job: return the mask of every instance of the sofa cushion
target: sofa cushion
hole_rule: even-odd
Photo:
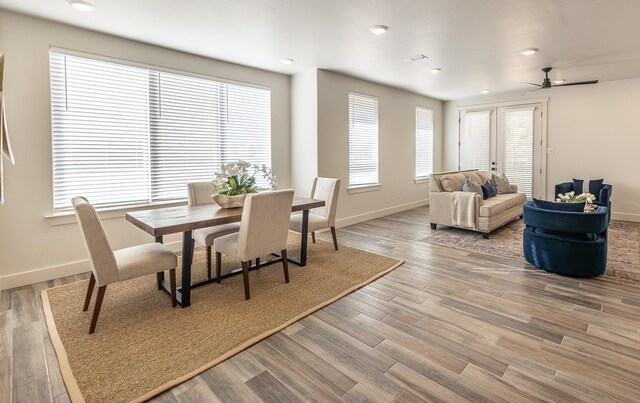
[[[497,215],[518,205],[523,205],[526,201],[526,195],[522,193],[511,193],[509,194],[500,194],[487,200],[483,200],[480,209],[480,217],[491,217]]]
[[[461,172],[467,179],[471,179],[475,182],[479,184],[483,184],[482,179],[475,171],[467,171],[465,172]]]
[[[466,180],[466,176],[461,173],[453,173],[447,174],[442,176],[440,180],[442,187],[445,192],[462,191],[463,186]]]
[[[482,184],[486,184],[487,182],[491,182],[491,175],[486,171],[477,171],[476,174],[477,175],[479,176],[481,181],[480,183]]]

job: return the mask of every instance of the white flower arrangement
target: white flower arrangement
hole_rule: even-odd
[[[588,193],[583,193],[576,195],[574,191],[572,191],[564,194],[560,193],[557,195],[556,202],[586,202],[587,204],[591,204],[595,201],[596,197],[592,194]]]

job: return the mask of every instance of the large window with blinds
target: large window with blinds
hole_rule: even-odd
[[[433,171],[433,112],[431,109],[420,107],[416,107],[416,124],[415,157],[415,179],[421,179],[428,178]]]
[[[354,93],[349,93],[349,187],[357,187],[378,184],[379,179],[378,158],[378,99],[375,97]]]
[[[186,183],[194,181],[209,181],[221,164],[242,159],[257,164],[271,166],[271,96],[270,89],[212,79],[185,75],[51,51],[50,56],[53,166],[54,212],[71,210],[71,197],[85,195],[96,207],[106,208],[186,199]]]

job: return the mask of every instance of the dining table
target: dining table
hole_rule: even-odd
[[[126,212],[126,220],[154,237],[157,242],[163,243],[164,236],[178,233],[182,233],[182,265],[181,286],[177,288],[176,300],[183,309],[191,305],[191,289],[216,281],[215,277],[192,281],[191,270],[193,259],[193,230],[241,221],[243,208],[223,208],[214,203],[204,205],[184,205]],[[291,212],[301,212],[302,218],[300,253],[299,259],[288,257],[288,261],[302,267],[306,266],[307,258],[308,230],[309,210],[325,206],[325,201],[307,198],[294,197]],[[169,285],[164,278],[164,273],[157,273],[158,288],[170,292]],[[265,262],[260,266],[281,261],[281,256],[274,254],[277,258]],[[222,276],[227,277],[241,273],[241,270],[234,270]],[[258,268],[254,265],[251,269]]]

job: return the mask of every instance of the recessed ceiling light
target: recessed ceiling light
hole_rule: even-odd
[[[284,58],[280,59],[280,62],[287,65],[292,64],[294,61],[294,59],[288,58]]]
[[[437,74],[443,69],[439,68],[433,68],[428,71],[432,74]]]
[[[480,91],[482,94],[486,94],[490,93],[490,89],[484,89]]]
[[[67,0],[70,5],[74,8],[78,10],[86,12],[92,11],[97,8],[96,7],[95,5],[85,0]]]
[[[539,49],[535,48],[528,48],[520,51],[521,54],[527,56],[533,55],[533,54],[537,53]]]
[[[375,25],[371,27],[370,26],[369,30],[372,34],[379,35],[381,35],[385,33],[389,30],[389,27],[384,25]]]
[[[552,83],[555,84],[563,84],[567,81],[564,79],[556,79],[558,80],[553,80]]]

